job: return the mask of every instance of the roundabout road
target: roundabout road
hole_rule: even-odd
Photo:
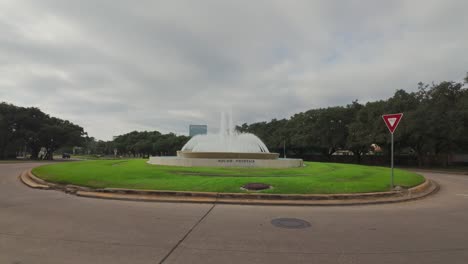
[[[422,200],[395,204],[334,207],[304,207],[225,205],[139,202],[92,199],[69,195],[62,192],[31,189],[22,184],[17,178],[21,172],[38,164],[32,163],[1,163],[0,168],[0,263],[11,264],[126,263],[322,263],[468,263],[468,175],[454,175],[423,172],[424,176],[437,181],[442,188],[438,193]],[[276,218],[297,218],[310,222],[310,227],[302,229],[286,229],[273,226],[270,221]]]

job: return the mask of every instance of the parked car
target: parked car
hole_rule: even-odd
[[[70,159],[71,155],[68,153],[63,153],[62,156],[63,159]]]

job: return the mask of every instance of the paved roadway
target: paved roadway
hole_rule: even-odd
[[[397,204],[338,207],[298,207],[254,206],[129,202],[82,198],[55,191],[34,190],[23,185],[18,179],[20,172],[36,165],[31,163],[0,164],[0,263],[4,264],[133,263],[318,263],[322,264],[331,263],[468,263],[468,176],[428,173],[424,175],[439,182],[442,188],[437,194],[422,200]],[[279,217],[299,218],[310,222],[311,227],[306,229],[284,229],[273,226],[269,221]]]

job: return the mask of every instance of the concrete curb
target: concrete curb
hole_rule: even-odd
[[[40,183],[31,177],[29,176],[30,172],[31,171],[25,171],[20,174],[19,179],[26,185],[32,188],[39,189],[49,189],[49,186]]]
[[[400,202],[420,199],[436,192],[439,190],[439,186],[436,182],[426,179],[424,183],[406,190],[370,193],[340,194],[312,194],[308,195],[298,194],[272,194],[250,193],[224,193],[202,192],[170,191],[145,190],[113,188],[95,189],[80,186],[56,184],[45,181],[33,175],[30,170],[22,173],[19,177],[23,183],[32,188],[57,190],[83,197],[135,201],[175,202],[192,203],[244,204],[249,205],[303,205],[323,206],[356,205],[375,204]]]

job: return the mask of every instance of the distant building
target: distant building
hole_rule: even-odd
[[[189,128],[189,136],[192,137],[196,135],[203,135],[207,134],[207,125],[190,125]]]

